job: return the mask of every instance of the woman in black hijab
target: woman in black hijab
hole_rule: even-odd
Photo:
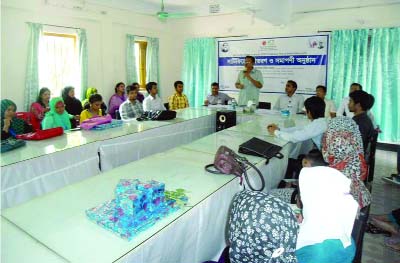
[[[62,91],[62,97],[64,101],[66,111],[70,114],[79,117],[82,111],[82,106],[81,101],[76,98],[75,97],[75,91],[74,87],[70,86],[66,86]],[[76,118],[70,120],[71,122],[71,128],[76,128],[78,122]]]

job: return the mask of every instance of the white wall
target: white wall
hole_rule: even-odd
[[[216,37],[246,35],[250,37],[265,36],[286,36],[304,34],[314,34],[319,30],[327,30],[357,28],[367,28],[400,26],[400,20],[397,16],[400,12],[400,4],[385,6],[310,13],[287,13],[291,18],[291,23],[284,25],[274,25],[245,13],[181,19],[170,19],[165,23],[161,23],[153,17],[120,10],[93,6],[89,6],[87,11],[76,11],[63,8],[46,6],[42,0],[28,0],[22,1],[2,0],[1,36],[2,63],[1,98],[12,98],[20,109],[23,104],[28,36],[26,21],[84,28],[87,30],[89,57],[89,85],[97,87],[100,93],[107,99],[111,96],[115,83],[126,80],[125,51],[125,37],[126,33],[159,37],[160,41],[160,85],[163,90],[164,101],[173,91],[173,82],[181,77],[184,40],[188,38],[209,36]],[[261,97],[261,101],[276,101],[276,96],[268,94]],[[106,11],[105,16],[99,11]]]
[[[107,101],[114,91],[114,85],[120,81],[126,82],[126,45],[125,38],[126,34],[141,35],[160,38],[160,86],[163,90],[163,98],[173,93],[173,82],[181,77],[180,61],[176,60],[175,54],[182,52],[182,45],[175,42],[174,32],[168,32],[168,27],[153,17],[115,9],[105,8],[100,9],[96,6],[89,6],[87,10],[70,10],[62,7],[46,6],[42,0],[30,0],[28,1],[2,1],[2,8],[1,27],[2,31],[1,38],[2,64],[1,97],[14,100],[19,110],[23,110],[23,104],[27,55],[29,37],[28,28],[25,22],[31,22],[81,28],[87,29],[89,60],[88,82],[90,86],[95,86]],[[104,16],[101,11],[108,12]]]
[[[399,17],[400,9],[400,4],[384,6],[360,8],[346,9],[334,11],[328,11],[309,13],[297,13],[294,9],[290,24],[284,25],[273,25],[263,20],[253,18],[251,14],[235,14],[185,19],[173,20],[170,26],[180,29],[181,35],[180,41],[184,41],[184,39],[194,37],[214,37],[237,36],[260,37],[289,36],[298,35],[315,34],[319,31],[328,31],[342,29],[375,28],[400,26],[400,21]],[[264,101],[275,102],[278,95],[274,94],[262,94],[259,101]],[[231,95],[236,96],[237,93]],[[263,84],[268,86],[268,83]],[[281,90],[284,91],[284,86]],[[177,55],[182,56],[182,54]]]

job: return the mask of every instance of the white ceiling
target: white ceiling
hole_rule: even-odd
[[[220,13],[240,12],[246,9],[251,9],[255,10],[260,9],[271,9],[282,4],[282,2],[288,2],[294,12],[306,12],[330,9],[344,9],[348,8],[384,5],[395,3],[400,3],[400,0],[355,0],[351,1],[345,0],[276,0],[269,1],[263,0],[164,0],[165,10],[168,12],[194,12],[199,14],[197,15],[207,15],[208,13],[210,4],[218,4],[220,7]],[[153,14],[160,10],[161,0],[80,0],[84,2],[96,4],[148,14]]]
[[[396,4],[400,4],[400,0],[355,0],[351,1],[345,0],[164,0],[165,11],[173,15],[177,13],[190,13],[189,17],[216,15],[210,13],[210,4],[218,9],[217,15],[244,12],[248,13],[258,18],[276,25],[285,24],[289,23],[293,14],[318,12],[327,11],[368,7],[373,7]],[[137,13],[149,15],[154,15],[161,10],[161,0],[44,0],[48,2],[62,2],[77,3],[82,6],[89,4],[131,11]]]

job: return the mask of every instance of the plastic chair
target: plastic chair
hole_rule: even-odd
[[[368,169],[367,182],[372,182],[374,177],[375,161],[376,147],[377,145],[378,131],[375,130],[374,134],[373,135],[370,139],[366,153],[366,161],[368,165]]]
[[[356,247],[356,251],[355,256],[353,260],[353,263],[361,263],[362,252],[363,246],[363,242],[365,231],[367,225],[369,214],[370,209],[370,205],[368,205],[368,206],[361,209],[360,212],[359,217],[355,219],[355,220],[352,232],[352,238],[354,239]]]
[[[116,110],[115,113],[115,119],[117,120],[121,120],[121,116],[119,110]]]
[[[40,130],[41,130],[41,125],[39,121],[34,115],[33,113],[29,112],[17,112],[16,115],[16,117],[23,120],[28,123],[28,124],[32,126],[33,131]]]

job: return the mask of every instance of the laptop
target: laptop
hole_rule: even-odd
[[[282,148],[282,147],[262,140],[258,138],[254,137],[253,138],[239,146],[239,153],[243,153],[244,154],[257,156],[266,158],[268,160],[274,157],[281,159],[283,158],[283,154],[279,153]]]

